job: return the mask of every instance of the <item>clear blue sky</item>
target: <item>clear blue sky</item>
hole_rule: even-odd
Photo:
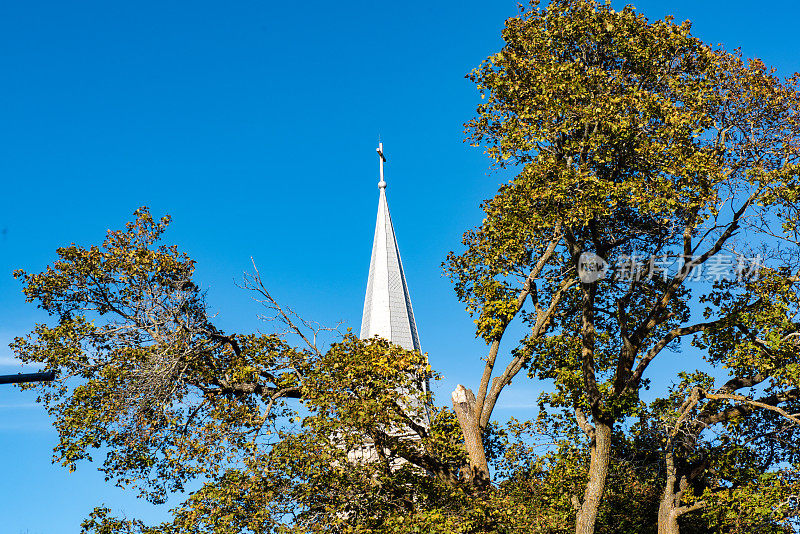
[[[87,245],[101,241],[107,228],[120,228],[137,206],[148,205],[156,215],[171,214],[175,220],[167,236],[198,262],[197,276],[221,325],[231,332],[258,329],[257,308],[234,284],[254,256],[273,294],[308,318],[331,324],[340,320],[359,328],[378,193],[375,148],[379,133],[385,144],[389,199],[424,349],[446,379],[435,386],[442,400],[456,383],[476,385],[483,347],[473,339],[472,325],[439,268],[448,251],[458,246],[461,232],[481,221],[478,202],[491,195],[502,177],[487,175],[488,160],[463,142],[463,122],[470,118],[478,101],[475,89],[463,76],[501,46],[502,21],[516,12],[516,2],[307,2],[283,5],[265,2],[153,2],[48,1],[5,2],[0,9],[0,180],[0,374],[20,371],[6,344],[44,318],[24,302],[10,273],[18,267],[37,272],[53,260],[55,247],[73,242]],[[49,463],[56,436],[43,409],[13,387],[0,386],[0,513],[2,533],[56,534],[77,532],[80,521],[95,505],[106,503],[118,511],[157,520],[165,514],[104,483],[92,465],[83,464],[74,475]],[[692,19],[696,36],[761,58],[784,74],[800,70],[796,30],[800,7],[793,2],[651,2],[636,4],[651,20],[672,12],[678,20]],[[534,404],[538,386],[523,379],[510,390],[496,414],[500,419]]]

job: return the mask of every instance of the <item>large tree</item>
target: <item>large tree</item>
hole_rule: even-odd
[[[109,231],[102,245],[60,247],[57,260],[42,273],[17,272],[27,299],[43,308],[53,318],[11,344],[20,360],[57,372],[54,383],[22,386],[37,388],[59,434],[54,459],[72,470],[98,452],[103,455],[100,469],[113,484],[138,489],[141,497],[158,504],[175,492],[186,492],[185,499],[172,510],[172,520],[156,527],[112,516],[107,508],[98,507],[84,523],[84,532],[209,532],[218,533],[393,532],[513,532],[528,522],[524,506],[509,516],[510,503],[506,496],[475,492],[454,413],[435,408],[421,385],[432,373],[423,354],[393,346],[381,339],[361,340],[350,334],[336,334],[323,345],[325,331],[278,304],[254,270],[242,285],[267,307],[278,328],[271,334],[224,333],[213,324],[202,292],[194,280],[194,262],[174,246],[160,244],[170,218],[154,219],[147,209],[139,209],[123,231]],[[498,438],[485,434],[486,458],[493,460],[502,448]]]
[[[760,62],[705,44],[691,35],[689,23],[675,24],[670,18],[652,23],[629,6],[620,12],[591,0],[554,0],[544,9],[533,7],[507,22],[503,34],[505,46],[470,75],[485,100],[467,126],[473,143],[484,147],[497,166],[516,168],[518,175],[484,203],[484,223],[464,236],[465,251],[450,256],[446,265],[459,295],[476,317],[477,333],[490,345],[476,396],[462,387],[454,393],[454,408],[472,414],[462,418],[470,461],[479,478],[489,478],[479,443],[501,391],[524,369],[555,387],[540,399],[544,407],[570,410],[586,438],[590,452],[587,484],[576,500],[576,534],[593,533],[612,459],[614,429],[641,410],[639,395],[651,363],[688,336],[702,335],[715,341],[705,346],[713,363],[730,364],[725,354],[766,329],[772,338],[794,340],[796,307],[774,308],[768,284],[747,285],[747,276],[724,288],[687,282],[703,270],[755,255],[755,245],[763,246],[759,275],[783,274],[784,292],[793,295],[798,251],[793,240],[800,142],[798,76],[782,80]],[[734,377],[716,393],[719,400],[745,402],[734,390],[769,384],[769,394],[761,404],[772,406],[795,399],[797,350],[759,351],[759,356],[729,366]],[[515,344],[502,368],[500,349],[513,320],[527,324],[527,334]],[[597,276],[606,263],[618,268],[613,276]],[[694,318],[699,303],[707,307],[703,318]],[[664,522],[676,516],[663,509]]]
[[[42,364],[58,373],[54,384],[41,386],[41,400],[53,417],[59,437],[55,459],[71,469],[99,448],[106,450],[101,469],[116,485],[138,487],[141,496],[157,504],[190,482],[193,494],[174,511],[174,521],[146,532],[266,532],[365,531],[395,515],[402,517],[417,499],[459,498],[438,493],[444,488],[459,489],[460,452],[449,436],[421,425],[427,401],[418,387],[429,372],[425,357],[378,340],[361,341],[348,333],[323,349],[318,347],[319,330],[276,303],[255,272],[244,281],[284,328],[273,334],[225,334],[211,323],[202,292],[193,280],[194,262],[174,246],[158,245],[170,218],[155,219],[143,208],[123,231],[110,231],[101,246],[59,248],[57,261],[40,274],[15,273],[24,281],[24,294],[55,318],[54,324],[39,324],[29,336],[16,339],[12,346],[22,362]],[[109,518],[105,509],[97,509],[84,528],[105,532],[145,527]],[[347,455],[368,443],[376,445],[377,462],[353,462]],[[397,436],[397,427],[418,435],[423,446]]]

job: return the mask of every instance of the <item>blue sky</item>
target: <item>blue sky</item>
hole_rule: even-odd
[[[480,222],[479,201],[490,196],[504,176],[488,175],[488,159],[463,142],[463,125],[478,103],[477,92],[463,76],[501,46],[500,33],[504,19],[516,13],[516,2],[356,2],[284,4],[250,1],[6,2],[0,9],[0,180],[0,374],[20,371],[6,344],[44,318],[22,299],[13,269],[40,270],[53,260],[55,247],[73,242],[86,245],[101,241],[107,228],[120,228],[138,206],[148,205],[155,215],[171,214],[174,221],[166,237],[197,261],[197,279],[208,291],[208,300],[222,327],[232,332],[258,329],[258,308],[234,283],[254,258],[274,295],[310,319],[359,327],[378,195],[375,147],[380,134],[386,147],[388,195],[424,349],[446,379],[434,386],[444,400],[456,383],[477,384],[483,346],[472,337],[472,324],[439,268],[448,251],[458,246],[462,231]],[[0,514],[3,533],[56,534],[77,532],[80,521],[97,503],[157,521],[166,512],[138,502],[127,492],[106,485],[90,464],[71,474],[49,462],[56,436],[46,415],[31,396],[4,385],[0,389]],[[708,42],[742,47],[746,57],[760,57],[784,74],[800,70],[796,31],[800,7],[792,2],[758,3],[709,1],[639,2],[635,6],[653,20],[669,13],[694,22],[694,33]],[[523,379],[514,384],[496,413],[500,419],[535,403],[538,386]]]

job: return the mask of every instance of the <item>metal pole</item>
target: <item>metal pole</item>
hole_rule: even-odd
[[[52,381],[55,377],[55,371],[51,370],[46,372],[30,373],[25,374],[21,373],[9,375],[0,375],[0,384],[15,383],[40,382],[41,381]]]

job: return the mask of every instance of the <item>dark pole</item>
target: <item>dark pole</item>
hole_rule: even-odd
[[[55,371],[51,371],[23,374],[21,373],[9,375],[0,375],[0,384],[13,383],[25,383],[29,382],[52,381],[55,376]]]

